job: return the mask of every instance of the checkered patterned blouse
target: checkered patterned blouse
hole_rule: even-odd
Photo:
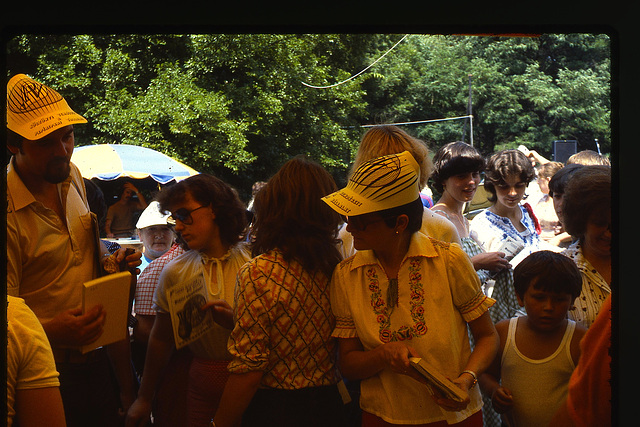
[[[230,337],[228,349],[234,358],[228,368],[231,373],[242,373],[259,370],[264,371],[261,386],[280,389],[295,389],[336,384],[339,380],[335,357],[337,344],[331,334],[335,324],[329,301],[329,278],[320,272],[309,273],[295,259],[287,263],[279,250],[273,250],[255,258],[243,266],[239,271],[235,297],[235,307],[236,325]]]

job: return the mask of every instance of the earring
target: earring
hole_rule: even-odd
[[[399,231],[396,230],[395,233],[397,236],[399,233]]]

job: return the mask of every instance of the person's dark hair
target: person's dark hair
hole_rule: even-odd
[[[464,142],[458,141],[454,141],[442,146],[436,153],[433,158],[434,168],[431,177],[433,181],[435,189],[440,193],[444,192],[443,183],[450,177],[465,173],[482,172],[485,167],[485,159],[474,147]]]
[[[580,295],[582,287],[582,277],[578,268],[573,260],[559,253],[546,250],[533,252],[529,255],[516,266],[513,271],[513,281],[515,290],[518,296],[522,298],[529,287],[533,285],[535,289],[541,290],[547,292],[571,294],[572,301]]]
[[[535,178],[535,170],[528,157],[518,150],[514,149],[510,149],[494,153],[488,160],[485,170],[485,178],[484,187],[488,192],[488,200],[494,204],[497,199],[495,186],[505,181],[511,175],[517,175],[521,181],[527,184]]]
[[[215,216],[215,222],[219,229],[221,241],[228,245],[233,245],[243,239],[248,223],[248,218],[246,208],[240,199],[236,190],[218,178],[208,174],[201,173],[187,178],[169,186],[160,191],[157,196],[161,211],[170,212],[173,207],[187,199],[187,194],[194,200],[204,206],[211,206]]]
[[[611,167],[601,165],[583,166],[583,167],[573,173],[565,188],[562,207],[564,228],[571,236],[584,237],[588,222],[598,222],[607,221],[611,212]]]
[[[573,174],[575,172],[585,166],[581,164],[570,164],[563,167],[554,174],[550,180],[548,185],[549,189],[549,196],[552,197],[564,194],[566,185]]]
[[[300,155],[288,160],[256,195],[254,203],[255,218],[253,227],[252,255],[256,256],[276,248],[283,252],[285,260],[295,259],[309,272],[319,271],[330,277],[335,267],[342,259],[337,247],[337,234],[341,220],[341,216],[320,199],[338,189],[333,177],[321,165]]]
[[[424,210],[424,206],[421,199],[419,198],[414,201],[400,206],[379,211],[374,213],[386,219],[384,221],[388,227],[392,228],[396,225],[398,216],[403,215],[407,215],[409,219],[407,227],[407,230],[412,234],[420,230],[422,225],[422,221]]]

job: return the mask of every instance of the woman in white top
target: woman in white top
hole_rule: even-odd
[[[250,259],[250,252],[242,240],[248,224],[246,209],[234,189],[214,176],[200,173],[164,189],[158,196],[161,211],[170,211],[169,223],[175,223],[175,230],[189,247],[189,251],[181,255],[165,266],[160,276],[153,300],[157,313],[150,335],[142,379],[137,399],[128,411],[127,425],[135,425],[148,419],[155,390],[179,338],[188,339],[194,329],[205,316],[205,308],[209,308],[215,323],[188,345],[194,356],[190,369],[187,393],[187,418],[185,426],[208,426],[217,408],[228,374],[226,367],[231,357],[226,348],[228,338],[233,327],[233,311],[232,306],[237,273],[241,266]],[[187,291],[191,285],[208,303],[196,303],[189,311],[185,302],[184,316],[171,313],[171,294],[183,290]]]
[[[470,223],[470,236],[487,252],[497,251],[504,252],[511,265],[515,267],[519,261],[532,252],[540,249],[539,229],[536,218],[530,206],[521,203],[528,185],[535,177],[535,171],[529,159],[519,150],[505,150],[493,154],[489,159],[485,171],[485,188],[493,205],[476,215]],[[506,318],[513,317],[519,309],[513,288],[513,276],[512,269],[504,269],[495,276],[495,282],[491,297],[497,301],[490,311],[494,323]]]

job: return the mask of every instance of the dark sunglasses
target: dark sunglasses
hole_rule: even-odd
[[[171,212],[170,216],[167,219],[167,223],[174,225],[176,224],[176,220],[178,220],[185,225],[190,225],[194,222],[191,214],[197,210],[208,206],[209,205],[204,205],[192,210],[189,210],[185,208],[181,208],[175,211],[176,212]]]

